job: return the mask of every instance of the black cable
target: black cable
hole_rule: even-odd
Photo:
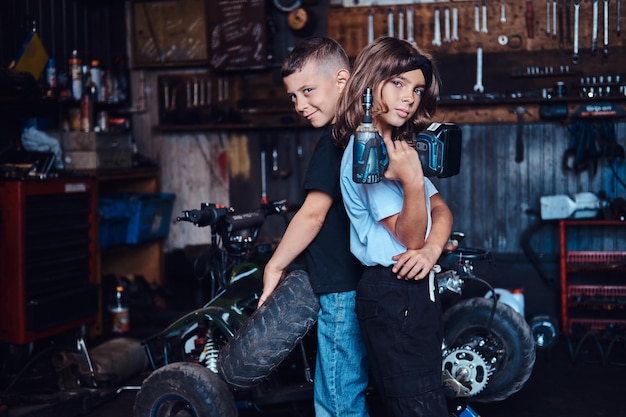
[[[493,298],[493,304],[487,324],[488,335],[491,335],[493,321],[495,316],[498,300],[494,288],[486,281],[480,278],[479,278],[472,274],[471,275],[467,274],[466,278],[480,282],[487,286],[493,295],[492,300]]]

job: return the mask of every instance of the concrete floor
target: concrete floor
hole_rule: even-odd
[[[495,403],[470,402],[471,407],[482,417],[613,417],[626,415],[622,404],[625,384],[623,375],[626,369],[626,343],[623,338],[613,341],[588,338],[582,343],[569,343],[563,337],[551,350],[539,350],[531,377],[520,391],[503,401]],[[133,405],[137,390],[125,390],[116,394],[115,389],[122,385],[139,386],[150,371],[144,371],[113,387],[92,391],[83,396],[74,394],[59,396],[53,393],[37,397],[37,403],[4,409],[0,401],[0,417],[72,417],[77,416],[100,417],[133,417]],[[281,411],[261,413],[248,409],[240,409],[239,417],[252,417],[265,415],[303,417],[313,416],[311,403],[293,403]],[[376,394],[369,396],[372,417],[384,417]],[[161,326],[158,319],[153,317],[151,323]],[[140,333],[144,330],[135,326],[135,332]]]
[[[579,349],[577,357],[573,360],[569,345],[563,340],[550,351],[540,351],[532,374],[529,380],[520,391],[507,399],[497,403],[470,403],[471,408],[483,417],[574,417],[578,416],[613,417],[625,415],[626,412],[622,403],[625,385],[623,376],[626,369],[626,346],[623,341],[614,345],[606,359],[606,363],[602,363],[608,347],[607,343],[601,342],[602,353],[594,342],[590,340]],[[90,417],[132,417],[132,408],[136,392],[126,391],[119,394],[113,399],[100,405],[87,415]],[[243,410],[239,416],[256,416],[269,415],[298,417],[304,415],[313,415],[310,406],[295,413],[287,412],[264,414]],[[372,396],[370,403],[372,407],[371,417],[384,417],[377,400]],[[572,346],[573,350],[578,346]]]

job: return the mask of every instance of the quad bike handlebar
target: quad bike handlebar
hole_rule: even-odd
[[[233,209],[225,206],[212,203],[201,203],[201,209],[183,210],[183,215],[176,218],[178,222],[183,221],[190,222],[199,227],[213,226],[217,225],[220,221],[225,221],[227,231],[235,231],[248,228],[261,226],[264,222],[267,216],[277,214],[285,214],[290,210],[286,200],[279,200],[262,204],[258,209],[248,213],[239,214],[235,214]]]

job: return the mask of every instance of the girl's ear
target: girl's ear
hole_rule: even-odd
[[[339,69],[341,70],[337,71],[336,76],[337,85],[340,91],[342,91],[346,84],[350,76],[350,72],[346,69]]]

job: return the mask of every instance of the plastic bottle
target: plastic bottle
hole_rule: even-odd
[[[56,89],[57,85],[56,70],[56,64],[54,58],[49,58],[46,70],[46,74],[47,94],[51,96],[55,94]]]
[[[496,295],[498,302],[509,306],[515,310],[520,315],[524,316],[524,297],[522,289],[515,289],[511,290],[503,288],[493,288]],[[485,298],[493,298],[493,294],[490,290],[485,294]]]
[[[372,122],[371,110],[373,103],[372,91],[371,88],[366,88],[362,100],[364,114],[362,122],[356,129],[353,148],[353,181],[357,183],[374,183],[380,181],[382,174],[379,164],[382,140]]]
[[[122,334],[126,333],[130,330],[129,315],[129,310],[127,304],[123,286],[119,285],[116,288],[115,304],[111,306],[110,310],[112,314],[112,329],[113,333]]]
[[[80,130],[85,132],[94,131],[94,106],[97,96],[97,89],[91,78],[88,67],[84,66],[85,80],[83,92],[81,96],[80,109]]]
[[[101,70],[99,66],[99,60],[95,59],[91,61],[91,71],[90,69],[91,76],[91,80],[95,85],[97,89],[97,102],[103,102],[102,93],[102,74]]]
[[[69,60],[70,71],[71,77],[71,85],[72,97],[76,100],[80,100],[82,96],[83,92],[83,78],[81,68],[81,60],[78,55],[78,51],[73,49],[71,58]]]

